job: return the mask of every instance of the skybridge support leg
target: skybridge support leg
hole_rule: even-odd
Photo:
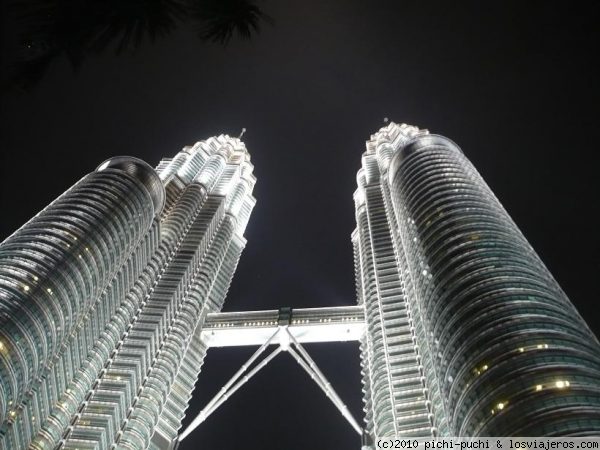
[[[363,430],[338,395],[323,373],[319,370],[317,365],[314,361],[298,341],[293,336],[286,328],[285,332],[289,335],[290,340],[298,350],[297,353],[291,345],[287,350],[292,356],[317,384],[331,400],[343,416],[361,437],[363,434]]]
[[[263,344],[257,350],[248,360],[221,389],[218,393],[194,419],[180,435],[179,441],[184,439],[227,399],[270,361],[282,351],[282,348],[280,347],[268,356],[243,378],[240,382],[236,383],[242,374],[247,371],[251,365],[266,349],[269,346],[280,331],[278,328],[273,335]]]
[[[364,446],[364,431],[352,415],[347,407],[340,398],[318,366],[298,341],[288,329],[290,320],[283,320],[280,311],[280,325],[270,338],[262,344],[250,358],[223,387],[217,394],[193,420],[187,428],[180,434],[177,444],[184,439],[210,415],[224,403],[240,388],[280,353],[287,351],[309,375],[330,399],[343,416],[363,439],[363,450],[371,448]],[[244,374],[266,349],[271,343],[280,345],[245,375]]]

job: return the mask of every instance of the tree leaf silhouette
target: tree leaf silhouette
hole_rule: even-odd
[[[185,19],[192,19],[200,24],[199,37],[203,40],[227,44],[235,33],[246,40],[259,30],[260,21],[272,21],[250,0],[20,0],[14,2],[11,6],[23,28],[22,37],[22,52],[15,68],[12,84],[28,90],[42,79],[54,60],[64,56],[76,71],[88,56],[114,48],[116,54],[137,50],[145,40],[151,41],[170,35]]]
[[[198,33],[201,39],[226,45],[236,32],[242,39],[249,39],[253,34],[260,31],[260,23],[263,21],[272,23],[272,19],[259,8],[253,0],[190,0],[190,15],[198,22]]]

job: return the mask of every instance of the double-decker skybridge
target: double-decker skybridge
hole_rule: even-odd
[[[325,342],[346,342],[359,341],[365,330],[364,310],[362,306],[333,307],[294,309],[285,307],[275,310],[212,313],[208,315],[200,338],[206,346],[210,348],[241,346],[259,346],[254,353],[192,421],[188,427],[180,434],[179,441],[183,440],[234,394],[239,389],[279,354],[285,352],[292,356],[323,391],[358,434],[362,436],[365,444],[367,438],[362,427],[353,416],[302,344]]]

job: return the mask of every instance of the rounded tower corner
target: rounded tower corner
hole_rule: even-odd
[[[107,169],[117,169],[135,177],[145,186],[152,200],[154,206],[156,217],[160,214],[165,204],[166,196],[164,185],[157,172],[147,163],[139,158],[128,156],[117,156],[108,159],[97,167],[96,172],[101,172]]]

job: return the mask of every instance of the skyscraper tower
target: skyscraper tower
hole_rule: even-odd
[[[163,159],[156,170],[134,157],[111,158],[87,175],[0,245],[0,449],[173,449],[280,353],[290,355],[328,397],[361,439],[365,450],[382,437],[596,435],[600,432],[600,344],[471,163],[452,141],[412,126],[391,123],[371,137],[363,156],[355,198],[357,227],[353,234],[358,306],[220,313],[223,302],[245,242],[243,235],[255,202],[252,193],[255,182],[248,152],[241,140],[222,135],[185,148],[172,159]],[[363,429],[307,351],[305,342],[360,342],[366,417]],[[208,348],[255,345],[259,347],[181,434],[179,427]]]
[[[95,172],[88,174],[0,245],[0,449],[108,449],[115,443],[120,449],[169,448],[175,439],[207,348],[199,338],[207,313],[219,312],[245,242],[243,234],[255,201],[251,194],[255,181],[248,151],[240,140],[221,135],[182,149],[173,159],[163,159],[156,170],[137,158],[119,157],[106,161]]]
[[[600,344],[472,164],[454,142],[411,126],[391,123],[370,138],[357,176],[358,188],[354,195],[357,227],[352,236],[354,246],[358,303],[364,305],[366,328],[361,345],[367,433],[377,438],[393,435],[406,436],[487,436],[598,435],[600,431]]]

